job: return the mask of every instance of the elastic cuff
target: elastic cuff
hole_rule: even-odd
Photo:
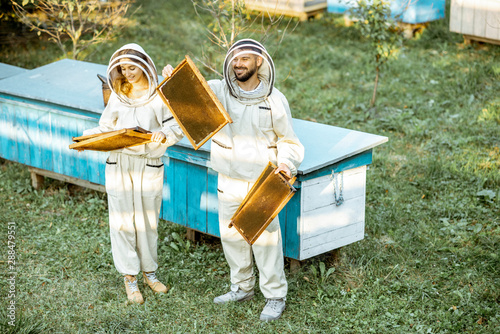
[[[297,174],[297,170],[294,165],[291,161],[284,159],[280,161],[278,161],[278,166],[282,163],[284,163],[290,169],[292,176],[292,177],[296,175]]]

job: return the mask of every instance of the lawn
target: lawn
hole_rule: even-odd
[[[368,58],[369,45],[354,29],[344,26],[340,17],[328,13],[321,18],[292,25],[281,44],[274,34],[265,43],[273,54],[277,70],[276,86],[287,96],[294,117],[385,136],[390,140],[374,150],[373,162],[367,173],[366,227],[364,240],[342,248],[338,258],[324,254],[305,261],[297,272],[291,272],[286,260],[289,291],[286,310],[279,321],[264,324],[257,320],[265,301],[260,293],[250,302],[220,306],[212,303],[213,298],[229,288],[229,271],[218,239],[206,236],[194,244],[184,238],[185,228],[165,221],[159,227],[160,277],[173,287],[166,296],[156,296],[145,290],[146,303],[141,306],[124,306],[125,294],[121,278],[113,266],[108,235],[106,195],[48,179],[43,190],[33,191],[26,166],[0,159],[0,244],[3,250],[1,296],[6,298],[11,288],[8,278],[8,230],[16,230],[16,327],[8,326],[7,305],[0,310],[0,332],[5,333],[408,333],[498,333],[500,328],[500,99],[500,47],[487,44],[464,45],[461,35],[448,32],[448,18],[432,22],[417,39],[406,40],[399,56],[382,71],[376,108],[369,108],[375,73],[372,59]],[[167,63],[178,64],[184,56],[201,57],[206,36],[189,0],[136,1],[135,25],[124,30],[113,42],[93,48],[84,61],[106,64],[112,52],[125,43],[136,42],[142,45],[160,68]],[[61,59],[60,51],[49,42],[20,36],[0,46],[0,62],[28,68],[34,68]],[[217,77],[210,70],[201,69],[207,79]],[[214,59],[222,66],[220,54]]]

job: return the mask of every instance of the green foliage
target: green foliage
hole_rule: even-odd
[[[202,62],[204,66],[220,76],[222,74],[217,69],[215,64],[220,61],[221,55],[225,53],[234,42],[239,39],[241,34],[248,30],[251,24],[249,12],[247,11],[243,0],[226,0],[222,1],[204,0],[191,0],[199,22],[203,26],[207,36],[207,40],[203,44],[203,57],[196,57],[196,59]]]
[[[399,30],[396,22],[391,16],[390,1],[386,0],[375,0],[371,1],[363,0],[357,0],[356,5],[350,11],[354,19],[354,26],[360,33],[364,37],[369,41],[374,60],[379,68],[380,68],[390,59],[395,57],[402,43],[402,36]]]
[[[226,50],[232,45],[240,33],[248,23],[250,16],[246,10],[244,1],[240,0],[225,0],[221,1],[205,0],[192,0],[195,10],[200,10],[208,13],[211,19],[206,25],[210,33],[208,37],[215,44]]]
[[[23,0],[22,4],[12,0],[12,6],[20,21],[31,29],[36,31],[39,36],[45,35],[60,48],[64,55],[76,59],[86,58],[84,52],[88,47],[108,41],[123,28],[131,23],[125,17],[132,1],[113,1],[109,3],[97,0],[66,0],[62,1],[54,0]],[[68,51],[66,39],[71,40],[71,46]]]
[[[242,38],[253,38],[261,42],[265,42],[269,39],[277,37],[276,47],[278,47],[286,36],[291,27],[292,19],[287,19],[283,16],[269,11],[256,15],[246,8],[244,0],[226,0],[222,1],[204,0],[191,0],[197,15],[198,21],[204,28],[208,38],[203,42],[202,57],[194,57],[199,61],[208,69],[220,77],[223,77],[216,64],[222,61],[226,52],[233,43]]]
[[[402,45],[403,36],[395,20],[391,18],[390,0],[356,0],[356,5],[349,11],[354,19],[354,27],[359,31],[361,35],[369,41],[370,51],[375,68],[376,76],[373,96],[371,102],[372,107],[375,103],[379,73],[383,66],[391,59],[396,57]]]
[[[184,252],[188,253],[190,249],[191,245],[191,242],[180,236],[177,232],[172,232],[171,237],[172,241],[170,241],[169,245],[174,251],[179,252]],[[164,242],[168,242],[168,238],[165,238]]]

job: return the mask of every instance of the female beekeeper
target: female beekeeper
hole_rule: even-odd
[[[127,128],[139,127],[152,132],[151,142],[110,152],[106,165],[105,176],[109,210],[110,235],[113,259],[116,269],[123,275],[127,296],[129,303],[143,303],[144,299],[138,287],[136,275],[142,270],[145,283],[156,293],[166,293],[169,289],[158,280],[155,273],[158,267],[157,254],[157,229],[162,197],[164,167],[161,159],[167,148],[180,140],[183,134],[177,123],[155,90],[158,78],[154,63],[141,46],[134,44],[127,44],[115,52],[111,57],[107,71],[108,83],[112,91],[107,105],[100,119],[98,127],[84,131],[84,135],[94,134]],[[166,72],[170,75],[172,70],[171,65]]]

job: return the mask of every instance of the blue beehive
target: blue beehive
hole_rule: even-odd
[[[390,5],[392,17],[397,19],[403,23],[416,24],[428,22],[439,19],[444,18],[445,12],[445,0],[390,0]],[[349,9],[357,5],[355,0],[327,0],[327,11],[333,13],[344,13]]]
[[[30,71],[21,70],[0,80],[0,157],[37,168],[36,173],[103,190],[105,163],[108,153],[91,151],[78,152],[67,147],[72,143],[72,137],[80,136],[84,130],[96,126],[104,108],[101,84],[96,74],[106,74],[106,66],[85,62],[65,59]],[[362,239],[364,235],[366,168],[372,161],[372,148],[387,141],[386,137],[295,119],[294,127],[306,151],[305,159],[299,169],[296,183],[297,193],[279,214],[282,233],[285,256],[299,261],[340,247]],[[161,218],[203,233],[219,236],[217,193],[217,175],[210,167],[210,146],[208,142],[196,152],[185,137],[181,142],[169,148],[163,157],[165,172]],[[337,201],[342,194],[344,203],[338,206]]]

